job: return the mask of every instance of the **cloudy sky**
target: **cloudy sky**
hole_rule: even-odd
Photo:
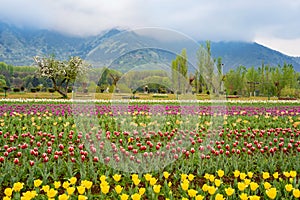
[[[180,0],[0,0],[0,20],[14,24],[19,26],[34,27],[54,30],[69,34],[80,35],[94,35],[110,28],[118,28],[131,29],[147,27],[158,27],[170,29],[183,33],[197,40],[207,40],[218,41],[223,40],[230,41],[234,40],[245,41],[255,41],[271,48],[282,52],[289,55],[300,56],[300,0]]]

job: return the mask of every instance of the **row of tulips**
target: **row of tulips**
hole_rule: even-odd
[[[11,187],[6,187],[3,192],[4,194],[3,199],[21,199],[25,200],[36,199],[57,199],[61,200],[70,199],[119,199],[123,200],[130,199],[136,200],[143,199],[204,199],[206,198],[219,200],[226,199],[267,199],[300,198],[300,194],[298,176],[296,171],[283,172],[282,174],[276,172],[272,174],[265,172],[261,174],[256,174],[250,171],[244,172],[237,170],[227,175],[223,170],[220,169],[213,174],[206,173],[203,177],[192,174],[186,174],[170,173],[166,171],[153,175],[149,173],[141,174],[133,174],[126,176],[120,174],[116,174],[109,176],[104,175],[98,176],[99,178],[96,183],[86,180],[78,180],[75,176],[63,181],[55,181],[50,184],[45,184],[39,179],[34,179],[32,187],[27,187],[24,183],[20,182],[13,183]],[[257,182],[259,176],[262,181]]]
[[[228,106],[222,104],[220,105],[212,105],[214,104],[202,105],[195,104],[189,105],[184,104],[176,105],[156,105],[142,104],[138,105],[116,104],[101,105],[97,104],[2,104],[0,107],[0,116],[5,115],[25,114],[30,115],[41,115],[50,113],[57,116],[74,115],[79,115],[81,114],[98,116],[107,114],[111,116],[117,115],[148,114],[154,115],[158,113],[162,115],[178,114],[185,115],[216,115],[214,114],[223,115],[245,115],[249,116],[256,115],[287,116],[297,116],[300,112],[300,106],[288,106],[290,105],[266,107],[258,106],[238,106],[234,105]]]

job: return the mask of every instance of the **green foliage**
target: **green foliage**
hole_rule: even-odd
[[[246,94],[255,95],[255,93],[265,96],[297,96],[297,90],[300,86],[300,81],[299,74],[294,69],[292,65],[285,64],[282,66],[271,67],[267,65],[262,64],[262,67],[256,68],[252,67],[247,69],[243,66],[241,66],[236,69],[231,69],[226,73],[224,84],[228,94],[232,94],[235,90],[239,94]]]
[[[173,60],[171,64],[172,72],[173,91],[178,91],[182,93],[185,93],[187,89],[188,84],[187,75],[188,66],[187,62],[187,58],[186,49],[183,49],[180,55],[177,55],[175,60]]]

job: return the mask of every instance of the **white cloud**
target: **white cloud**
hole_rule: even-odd
[[[284,46],[291,49],[290,54],[296,55],[300,55],[300,51],[290,45],[289,41],[299,42],[300,36],[300,2],[293,0],[254,0],[250,1],[232,0],[187,0],[183,1],[171,0],[76,0],[0,0],[0,19],[22,26],[29,26],[50,29],[77,35],[92,35],[114,27],[134,28],[151,27],[159,27],[177,30],[199,40],[243,40],[252,41],[258,38],[269,39],[273,42],[282,41],[277,44],[279,48],[285,40],[288,44]]]

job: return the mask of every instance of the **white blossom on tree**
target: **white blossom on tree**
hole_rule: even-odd
[[[52,81],[54,90],[58,92],[65,98],[67,98],[67,93],[69,84],[74,81],[75,81],[76,77],[81,77],[87,74],[88,70],[90,69],[90,65],[83,60],[79,57],[78,56],[70,57],[70,59],[69,60],[61,61],[55,59],[54,56],[46,57],[41,57],[35,56],[34,59],[38,67],[38,69],[37,74],[43,77],[49,78]]]

